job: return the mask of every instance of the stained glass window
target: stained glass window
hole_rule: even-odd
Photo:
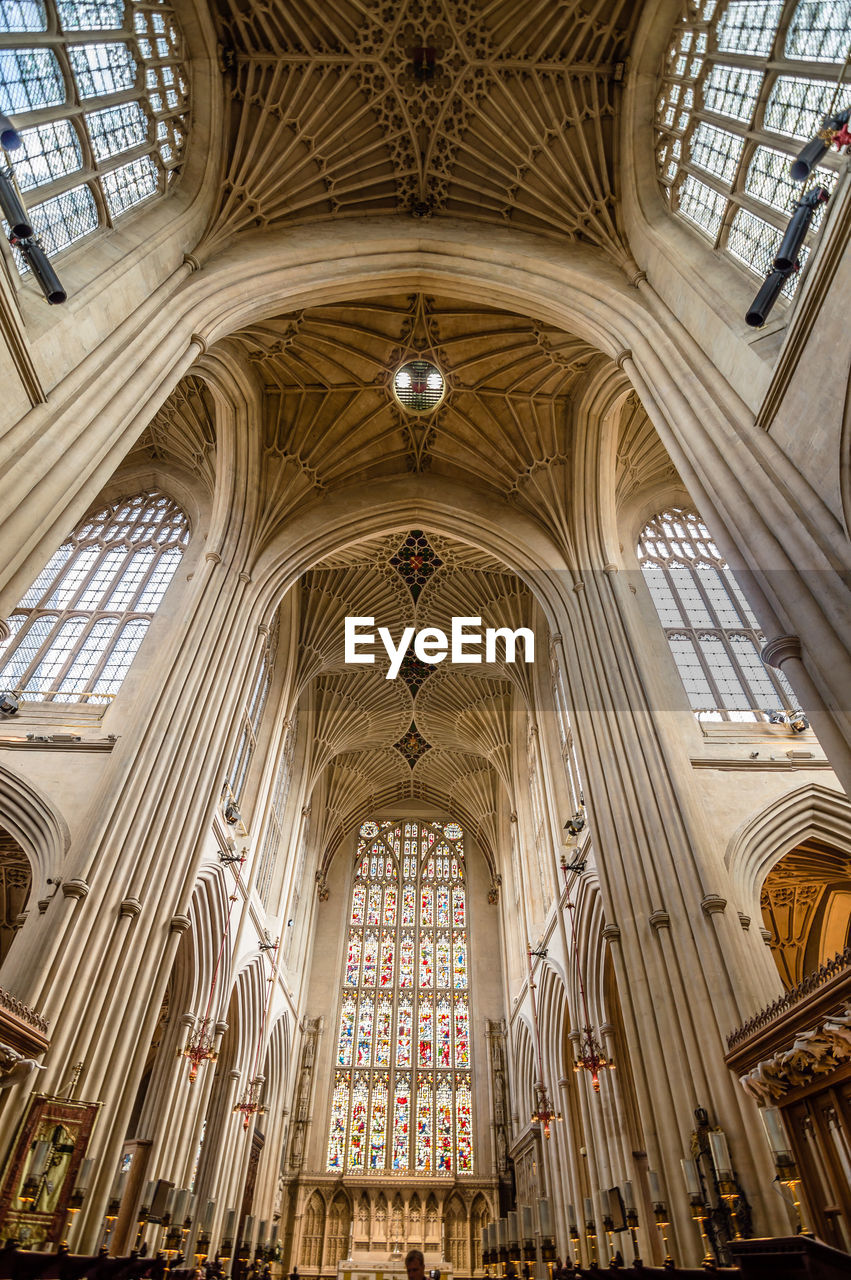
[[[28,204],[29,218],[47,250],[56,252],[144,200],[166,190],[167,181],[180,169],[189,122],[189,81],[183,62],[183,41],[170,8],[161,0],[5,0],[0,13],[0,110],[14,118],[23,115],[22,149],[9,156]]]
[[[354,865],[339,1016],[336,1064],[326,1169],[343,1173],[395,1172],[433,1176],[473,1172],[471,1069],[466,879],[462,828],[455,822],[370,821],[362,825]]]
[[[0,651],[0,679],[4,688],[21,692],[27,700],[105,703],[117,693],[179,563],[189,536],[188,522],[180,507],[162,493],[154,491],[112,503],[87,519],[57,551],[26,594],[9,622],[12,634]]]
[[[702,521],[693,513],[676,508],[661,513],[644,527],[638,545],[638,558],[694,713],[702,720],[763,721],[799,709],[794,695],[783,674],[764,664],[759,654],[765,639],[739,587]]]
[[[676,28],[665,59],[656,111],[657,174],[672,208],[700,230],[719,248],[759,276],[770,270],[782,232],[804,187],[789,180],[789,165],[804,143],[818,131],[823,117],[851,106],[851,87],[847,83],[835,94],[851,24],[851,0],[687,0],[686,14]],[[822,161],[813,179],[831,191],[837,179],[841,158],[834,148]],[[791,297],[799,277],[793,272],[782,292]],[[823,206],[814,218],[807,238],[810,242],[823,215]],[[805,245],[800,261],[805,261],[809,246]]]

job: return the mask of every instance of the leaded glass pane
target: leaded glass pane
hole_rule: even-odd
[[[752,705],[773,709],[782,708],[783,704],[778,691],[769,674],[756,646],[750,637],[742,635],[729,637],[730,645],[736,664],[744,676],[751,691]]]
[[[726,628],[733,628],[743,625],[743,620],[730,597],[727,584],[721,577],[717,568],[704,564],[696,564],[694,572],[700,583],[712,614],[714,624]],[[696,625],[705,625],[698,622]]]
[[[676,589],[676,593],[682,603],[691,626],[712,626],[712,620],[693,574],[692,566],[674,562],[669,569],[670,579]]]
[[[456,1134],[457,1168],[458,1173],[472,1172],[473,1166],[472,1137],[472,1097],[469,1076],[460,1081],[456,1087]]]
[[[680,212],[705,231],[712,239],[716,238],[720,229],[726,204],[726,200],[724,196],[689,174],[684,179],[678,190],[678,201],[677,206]]]
[[[14,154],[14,170],[19,186],[24,191],[62,177],[82,167],[82,153],[78,136],[68,120],[44,124],[21,132],[22,147]]]
[[[339,1066],[351,1066],[356,1008],[356,1000],[352,995],[348,995],[344,998],[341,1013],[337,1060]]]
[[[155,194],[158,189],[158,169],[151,155],[146,155],[103,175],[102,183],[110,213],[115,218],[130,207]]]
[[[342,1170],[344,1160],[349,1093],[349,1073],[338,1072],[335,1078],[335,1084],[332,1102],[331,1129],[329,1141],[328,1166],[329,1170]]]
[[[638,558],[649,584],[662,574],[676,586],[676,592],[685,603],[690,631],[680,623],[669,624],[670,613],[657,603],[657,609],[692,709],[706,719],[762,719],[765,708],[792,703],[783,684],[758,656],[764,639],[740,588],[705,527],[693,513],[675,510],[661,513],[644,528],[637,548]],[[652,591],[654,603],[661,599],[658,590]]]
[[[762,72],[753,71],[716,64],[711,69],[704,86],[704,102],[707,110],[744,121],[750,120],[757,102],[763,76]]]
[[[137,69],[136,63],[127,45],[123,43],[100,43],[68,47],[68,55],[81,98],[105,96],[134,87]]]
[[[24,687],[24,691],[39,694],[47,693],[51,685],[66,665],[88,620],[84,617],[75,617],[62,622],[48,650],[29,677]]]
[[[798,0],[786,38],[784,52],[786,57],[811,61],[842,62],[848,51],[848,37],[851,26],[851,2],[847,0]]]
[[[42,0],[5,0],[0,7],[0,32],[45,31],[47,26],[46,8]]]
[[[436,976],[435,986],[439,988],[449,987],[450,983],[450,948],[449,937],[447,933],[442,933],[437,936],[435,972]]]
[[[758,275],[768,274],[781,242],[782,232],[745,209],[739,209],[731,225],[727,244],[728,250]],[[791,272],[783,289],[783,293],[789,296],[794,292],[798,279],[797,272]],[[799,262],[802,266],[809,252],[808,246],[804,245],[799,256]]]
[[[148,119],[139,102],[131,102],[88,113],[85,117],[95,156],[99,161],[145,143],[148,136]]]
[[[348,1169],[354,1171],[363,1169],[365,1152],[369,1091],[366,1075],[357,1074],[352,1092],[352,1108],[349,1138]]]
[[[388,1101],[388,1076],[384,1074],[375,1078],[372,1087],[369,1144],[369,1162],[368,1167],[372,1170],[384,1170],[386,1160],[387,1107]]]
[[[55,584],[42,601],[40,594],[31,603],[41,603],[42,607],[65,608],[76,601],[78,593],[95,565],[102,556],[102,550],[97,547],[87,547],[78,551],[63,574],[57,576],[54,571]],[[90,607],[81,601],[77,607],[86,608]],[[26,596],[21,604],[30,603]]]
[[[828,110],[839,110],[851,100],[848,87],[834,98],[835,75],[845,55],[851,20],[851,0],[799,0],[797,6],[769,0],[733,0],[717,7],[712,41],[694,8],[679,22],[663,66],[663,88],[656,107],[656,163],[663,194],[673,208],[706,232],[718,247],[758,275],[768,274],[776,251],[775,238],[766,239],[765,225],[748,207],[740,192],[763,202],[781,214],[788,214],[801,193],[789,180],[788,168],[798,149],[795,142],[813,136]],[[796,76],[795,60],[835,63],[824,79]],[[809,226],[800,259],[803,265],[824,210],[821,206]],[[831,191],[837,177],[828,165],[818,172],[819,181]],[[747,140],[758,142],[745,173],[740,163]],[[793,272],[784,282],[782,292],[786,298],[793,296],[800,276]],[[713,176],[702,184],[689,169],[691,165]],[[753,60],[754,66],[729,66],[732,56]],[[725,116],[730,128],[722,129],[709,117]],[[771,145],[778,135],[789,137],[789,147]],[[767,102],[764,89],[766,73],[769,77]]]
[[[182,556],[182,551],[178,548],[172,547],[161,554],[154,570],[151,574],[143,591],[136,605],[137,610],[143,612],[155,612],[161,602],[179,564]]]
[[[117,692],[143,639],[149,624],[149,619],[134,619],[123,627],[118,638],[109,654],[101,674],[94,686],[94,694],[113,694]]]
[[[66,543],[57,550],[20,602],[21,607],[32,607],[41,602],[48,587],[52,585],[75,552],[70,543]]]
[[[8,116],[64,103],[66,97],[64,83],[56,56],[51,49],[1,49],[0,54],[0,110]]]
[[[801,183],[793,183],[789,175],[789,158],[786,152],[762,146],[757,148],[749,166],[745,186],[748,192],[779,211],[790,214],[801,195]],[[830,191],[835,183],[835,175],[821,167],[815,170],[818,183]],[[810,225],[813,230],[817,229],[822,217],[825,206],[821,204],[816,210]]]
[[[741,208],[735,216],[730,229],[727,248],[738,258],[758,274],[767,274],[778,248],[782,237],[779,231],[747,210]]]
[[[728,182],[732,180],[740,158],[744,143],[744,139],[701,121],[692,137],[690,147],[692,162]]]
[[[795,76],[781,75],[775,81],[770,92],[764,115],[764,126],[779,133],[805,141],[816,133],[829,109],[837,112],[848,106],[851,94],[847,89],[835,100],[836,85],[831,82]]]
[[[17,688],[22,677],[30,666],[36,655],[49,636],[58,619],[56,614],[47,614],[36,618],[25,632],[20,628],[22,632],[13,651],[14,657],[6,661],[0,673],[0,677],[4,686],[12,689]]]
[[[98,224],[96,205],[89,187],[84,185],[71,189],[29,209],[30,222],[48,254],[56,252],[93,231]]]
[[[434,1077],[430,1074],[420,1074],[418,1078],[416,1129],[415,1139],[416,1143],[415,1170],[420,1173],[431,1173],[433,1166],[433,1124],[434,1102]]]
[[[720,51],[745,53],[764,57],[770,52],[776,30],[782,11],[782,3],[778,0],[732,0],[722,12],[716,27],[717,46]]]
[[[139,591],[142,582],[148,574],[156,554],[152,548],[146,548],[134,553],[124,571],[119,582],[106,601],[105,608],[109,610],[126,610],[131,607]]]
[[[123,22],[124,10],[123,0],[57,0],[57,9],[61,25],[65,31],[89,31],[120,28]]]
[[[409,1167],[410,1121],[410,1074],[404,1073],[397,1076],[394,1103],[394,1116],[392,1168],[397,1171],[406,1171]]]
[[[359,1067],[365,1067],[370,1065],[374,1010],[374,1004],[370,999],[362,998],[360,1003],[355,1063]]]
[[[85,521],[55,554],[25,596],[20,607],[31,609],[32,625],[22,629],[20,640],[8,649],[9,660],[0,672],[0,678],[26,679],[28,691],[59,701],[93,699],[98,702],[118,690],[179,559],[179,550],[162,547],[160,535],[164,522],[172,539],[186,540],[187,522],[179,507],[156,492],[107,507]],[[141,577],[166,556],[170,557],[160,577],[156,599],[150,598],[143,609],[136,599]],[[32,646],[36,636],[49,643],[36,669],[30,669],[36,653]],[[124,622],[124,615],[131,610],[138,616]],[[93,614],[106,613],[88,626]],[[61,611],[72,610],[71,618]]]
[[[348,1109],[344,1114],[340,1079],[334,1085],[327,1168],[355,1172],[392,1170],[445,1174],[473,1171],[469,1079],[470,1056],[463,834],[457,823],[407,823],[401,822],[363,823],[355,861],[349,916],[347,960],[343,977],[336,1059],[337,1068],[355,1069]],[[410,1069],[420,1069],[412,1086]],[[458,1102],[456,1079],[463,1091]]]
[[[681,626],[684,620],[678,607],[669,583],[666,572],[661,567],[648,563],[643,566],[644,576],[663,626]]]
[[[714,707],[717,699],[708,681],[702,664],[698,656],[694,641],[685,636],[670,636],[669,642],[679,673],[693,710],[702,710]]]

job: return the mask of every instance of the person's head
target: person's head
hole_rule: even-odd
[[[423,1253],[417,1249],[411,1249],[406,1255],[405,1260],[405,1264],[408,1280],[424,1280],[425,1276],[424,1259]]]

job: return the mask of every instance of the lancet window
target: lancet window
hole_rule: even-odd
[[[694,712],[700,720],[763,721],[798,709],[794,694],[783,675],[763,662],[759,651],[766,640],[740,588],[702,521],[692,512],[674,508],[657,515],[643,528],[636,553]]]
[[[35,231],[51,254],[116,219],[141,202],[162,193],[179,168],[188,128],[189,90],[182,39],[170,6],[160,0],[8,0],[0,6],[0,109],[13,119],[23,145],[9,155]]]
[[[188,519],[176,503],[156,490],[107,505],[85,520],[51,558],[7,621],[12,634],[0,651],[0,687],[21,693],[27,700],[107,703],[118,691],[180,561],[189,536]]]
[[[351,897],[339,1020],[326,1169],[343,1174],[384,1173],[452,1177],[473,1172],[468,925],[463,831],[456,822],[366,821],[360,829]]]
[[[851,106],[851,86],[835,89],[846,56],[851,15],[851,0],[687,0],[686,15],[677,27],[667,53],[656,105],[657,173],[669,204],[720,249],[761,277],[769,271],[794,204],[804,189],[789,178],[789,165],[806,141],[816,134],[824,116]],[[834,149],[819,166],[814,180],[831,191],[836,182],[841,158]],[[783,292],[791,296],[799,277],[791,274]],[[810,241],[824,213],[821,205],[812,223]],[[810,251],[807,243],[800,254],[802,263]]]

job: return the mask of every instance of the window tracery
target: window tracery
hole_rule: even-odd
[[[0,683],[34,701],[108,703],[118,691],[150,623],[172,579],[189,538],[188,519],[175,502],[156,490],[108,505],[84,521],[51,558],[8,620],[11,634],[0,652]]]
[[[386,1172],[451,1176],[473,1172],[472,1113],[466,878],[462,828],[455,822],[367,821],[360,828],[343,978],[326,1169],[342,1173]]]
[[[789,165],[805,142],[816,133],[825,114],[851,106],[851,87],[835,94],[851,24],[851,0],[686,0],[686,13],[676,29],[665,60],[656,108],[657,172],[670,207],[703,232],[713,244],[759,276],[769,271],[793,207],[803,188],[789,179]],[[814,181],[830,190],[835,186],[840,157],[829,152],[814,173]],[[800,273],[791,273],[782,292],[791,297]],[[811,224],[810,241],[824,213],[821,206]],[[802,264],[810,250],[806,242],[801,253]]]
[[[774,713],[798,710],[796,699],[784,675],[764,663],[759,653],[766,640],[735,578],[698,515],[675,507],[658,514],[643,528],[636,553],[692,708],[700,720],[765,721]]]
[[[13,118],[23,143],[11,156],[33,227],[48,253],[57,252],[149,198],[161,193],[179,170],[188,129],[189,83],[184,63],[183,41],[170,6],[162,0],[14,0],[0,6],[0,110]],[[22,255],[15,254],[22,272],[27,268]]]

